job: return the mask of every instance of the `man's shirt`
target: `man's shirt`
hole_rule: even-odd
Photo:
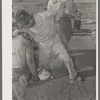
[[[12,64],[13,68],[18,67],[23,68],[28,67],[26,57],[26,52],[27,48],[32,46],[32,42],[31,41],[24,38],[23,36],[19,35],[18,36],[13,38],[12,41],[12,61],[13,59]]]
[[[39,13],[35,15],[34,16],[36,23],[32,28],[29,29],[32,31],[30,35],[36,40],[36,41],[41,42],[51,39],[56,32],[56,28],[54,20],[54,18],[59,8],[60,8],[61,2],[56,3],[51,9],[50,9],[44,12],[40,13]]]

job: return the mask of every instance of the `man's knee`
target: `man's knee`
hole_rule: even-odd
[[[17,98],[17,100],[24,100],[25,96],[25,92],[27,88],[28,87],[23,86],[18,82],[14,83],[13,84],[13,89],[12,94],[13,92],[13,98]]]
[[[70,62],[71,59],[70,56],[64,53],[60,53],[58,57],[59,58],[63,61],[66,62]]]

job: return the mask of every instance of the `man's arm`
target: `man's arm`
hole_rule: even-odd
[[[59,20],[63,15],[64,11],[64,7],[65,3],[64,5],[65,1],[66,0],[49,0],[47,7],[48,11],[49,9],[53,9],[52,8],[56,3],[61,2],[60,6],[56,14],[55,13],[56,17],[56,20]]]
[[[22,33],[28,33],[28,30],[27,29],[23,29],[19,30],[20,29],[15,29],[12,34],[13,37],[15,37]]]
[[[36,34],[32,32],[28,29],[26,28],[27,29],[24,28],[20,30],[17,29],[13,31],[12,36],[13,37],[15,37],[21,34],[22,33],[27,33],[29,35],[29,39],[32,40],[34,37],[35,39],[35,36]]]
[[[49,0],[48,2],[47,9],[49,9],[55,4],[54,1],[56,0]]]
[[[31,73],[32,73],[32,74],[34,78],[34,80],[38,80],[38,75],[35,62],[34,58],[35,52],[33,48],[33,44],[32,44],[29,46],[28,47],[26,51],[26,57],[27,63]]]
[[[55,4],[59,1],[61,0],[49,0],[48,2],[47,9],[49,9]]]
[[[50,7],[48,8],[50,9],[46,9],[48,10],[43,13],[42,14],[42,15],[47,16],[52,16],[56,15],[56,14],[58,11],[62,3],[63,2],[59,1]]]

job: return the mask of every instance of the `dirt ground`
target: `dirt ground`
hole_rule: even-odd
[[[27,92],[27,100],[96,100],[95,97],[96,97],[95,90],[95,76],[91,77],[89,77],[83,82],[82,83],[78,82],[72,83],[74,84],[69,83],[68,77],[67,76],[60,79],[50,80],[52,81],[48,82],[42,83],[29,89]]]

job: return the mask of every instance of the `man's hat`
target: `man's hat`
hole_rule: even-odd
[[[19,24],[19,28],[22,29],[25,24],[32,18],[32,15],[29,15],[26,11],[22,10],[19,10],[16,14],[15,18],[18,24]]]

